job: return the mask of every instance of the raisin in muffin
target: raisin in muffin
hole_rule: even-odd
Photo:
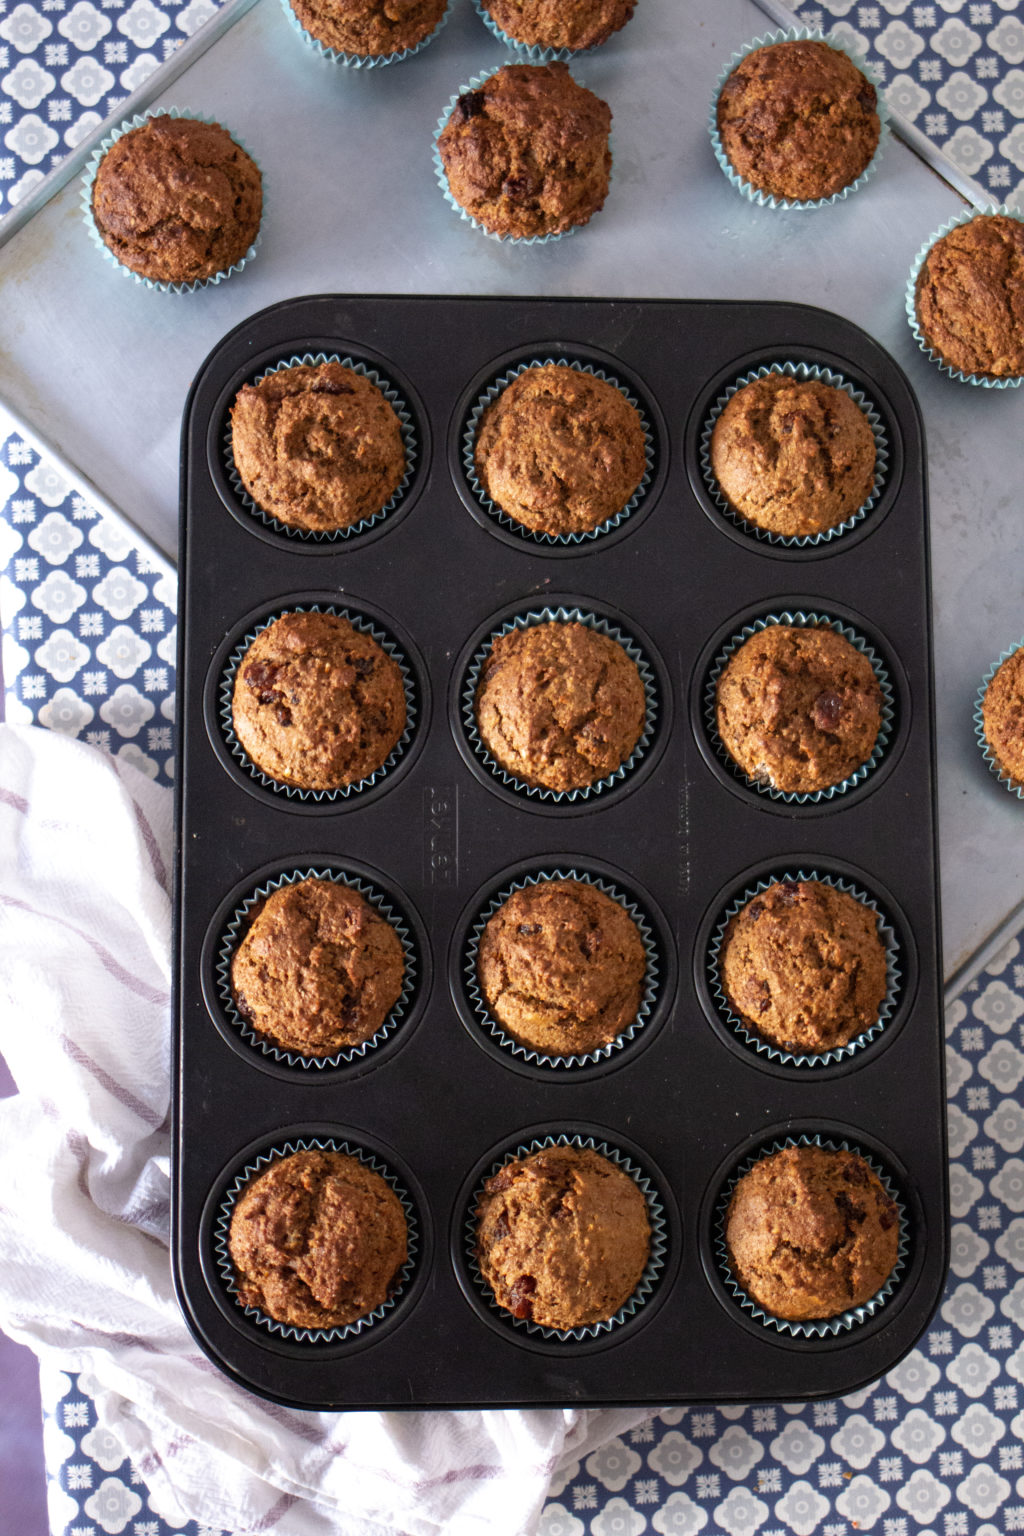
[[[500,1306],[517,1318],[562,1331],[612,1319],[636,1289],[647,1265],[651,1240],[650,1223],[643,1192],[624,1170],[592,1149],[557,1145],[514,1160],[487,1181],[477,1207],[477,1257],[481,1272]]]
[[[287,0],[303,29],[316,41],[334,51],[364,58],[382,58],[416,48],[434,32],[443,18],[448,0]]]
[[[478,87],[459,95],[436,142],[450,196],[468,215],[492,234],[514,238],[531,238],[560,234],[586,223],[603,206],[608,190],[611,166],[609,139],[611,113],[605,102],[574,81],[564,62],[545,65],[505,64]]]
[[[927,346],[949,367],[966,374],[999,379],[1024,376],[1024,221],[1001,214],[979,214],[936,240],[924,259],[915,284],[914,303],[919,330]]]
[[[406,701],[400,666],[371,635],[355,627],[346,617],[326,612],[307,611],[284,614],[258,633],[239,663],[232,696],[232,723],[238,740],[255,765],[274,780],[306,790],[332,790],[355,784],[383,767],[406,727]]]
[[[981,710],[984,739],[999,771],[1015,788],[1024,786],[1024,646],[1011,653],[998,667],[984,692]]]
[[[636,0],[481,0],[482,8],[505,35],[524,47],[582,50],[600,45],[628,22],[635,8]]]
[[[279,1322],[303,1329],[328,1329],[351,1324],[383,1304],[394,1291],[408,1256],[407,1221],[401,1202],[387,1181],[357,1158],[333,1151],[312,1149],[282,1156],[247,1184],[234,1205],[227,1244],[235,1269],[238,1300]]]
[[[899,1210],[868,1163],[856,1153],[807,1145],[786,1147],[762,1158],[737,1181],[726,1216],[725,1233],[731,1267],[739,1287],[768,1313],[792,1322],[836,1317],[865,1303],[885,1285],[897,1262],[900,1235]]]
[[[616,900],[584,880],[546,879],[513,892],[489,919],[480,938],[477,964],[479,983],[490,1012],[515,1040],[539,1052],[559,1056],[585,1054],[611,1042],[638,1017],[646,969],[644,943],[635,921]]]
[[[720,947],[719,966],[722,986],[730,1006],[750,1030],[778,1048],[793,1054],[826,1052],[846,1044],[876,1023],[887,989],[886,950],[878,929],[878,915],[851,895],[821,881],[776,881],[748,901],[729,921]]]
[[[220,124],[161,114],[154,116],[117,138],[100,160],[92,187],[91,205],[95,231],[120,264],[154,283],[181,284],[199,283],[227,270],[246,255],[258,234],[262,212],[262,179],[256,164]]]

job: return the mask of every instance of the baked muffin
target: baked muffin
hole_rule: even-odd
[[[1010,779],[1015,787],[1024,786],[1024,646],[1016,650],[1000,664],[987,686],[982,702],[982,724],[985,741],[1000,773]]]
[[[483,9],[507,36],[520,45],[555,49],[564,48],[576,50],[591,48],[604,42],[628,22],[635,8],[636,0],[481,0]]]
[[[357,891],[341,883],[312,877],[279,887],[253,909],[248,929],[233,956],[230,969],[235,1007],[259,1035],[281,1048],[308,1057],[326,1057],[369,1040],[384,1023],[402,992],[405,965],[403,946],[393,926]]]
[[[589,1148],[555,1145],[512,1161],[487,1181],[477,1207],[477,1256],[480,1269],[498,1304],[516,1318],[559,1330],[569,1330],[612,1318],[632,1295],[646,1268],[650,1250],[650,1225],[644,1196],[634,1180],[616,1164]]]
[[[334,361],[281,368],[264,376],[257,385],[243,384],[231,408],[231,437],[234,462],[244,486],[257,505],[287,525],[311,531],[331,531],[346,528],[380,511],[394,495],[405,473],[406,455],[398,415],[377,385],[360,372]]]
[[[406,1217],[401,1202],[385,1179],[353,1156],[313,1149],[282,1156],[248,1183],[235,1204],[230,1223],[228,1247],[235,1268],[238,1300],[280,1322],[304,1329],[328,1329],[351,1324],[383,1304],[395,1288],[408,1254]]]
[[[721,984],[731,1007],[749,1029],[782,1050],[793,1054],[826,1052],[841,1047],[876,1023],[887,989],[886,950],[878,929],[878,915],[858,899],[822,881],[777,881],[747,902],[728,922],[719,952]]]
[[[611,166],[609,139],[611,113],[605,102],[575,82],[564,62],[544,65],[508,64],[498,69],[482,85],[459,95],[436,143],[451,197],[462,209],[487,230],[500,236],[529,238],[563,233],[587,222],[602,207],[608,190]]]
[[[733,509],[757,527],[783,537],[814,536],[839,525],[855,514],[872,493],[877,451],[872,427],[863,411],[845,390],[813,378],[802,381],[777,371],[744,384],[731,396],[715,423],[710,442],[710,463],[722,493]]]
[[[918,325],[926,345],[950,367],[967,375],[1007,378],[1024,376],[1024,221],[999,214],[978,214],[966,224],[958,225],[935,242],[925,258],[915,283],[915,306]]]
[[[517,375],[483,413],[476,436],[474,459],[477,476],[490,499],[511,518],[534,531],[556,536],[588,533],[622,510],[638,488],[646,469],[646,437],[640,414],[615,385],[588,372],[553,363],[531,367]]]
[[[736,650],[723,669],[717,684],[716,717],[719,735],[726,750],[749,778],[783,792],[812,793],[842,782],[870,759],[882,724],[882,692],[870,660],[849,641],[827,625],[802,627],[774,624],[757,631]]]
[[[636,922],[617,901],[586,881],[550,879],[516,890],[489,919],[479,940],[478,980],[491,1014],[515,1040],[545,1055],[564,1056],[588,1053],[611,1042],[636,1019],[641,1003],[646,967],[644,944]]]
[[[369,634],[357,629],[342,615],[312,611],[287,613],[266,626],[253,640],[238,666],[232,697],[232,720],[237,739],[255,764],[272,779],[307,790],[332,790],[354,784],[376,772],[385,763],[406,727],[406,703],[401,671],[395,660]]]
[[[776,198],[802,202],[829,198],[854,182],[864,173],[877,148],[881,130],[875,87],[845,53],[822,41],[781,41],[752,50],[740,61],[721,87],[717,107],[717,124],[724,154],[739,177],[753,187]]]
[[[476,719],[480,740],[501,767],[526,784],[562,792],[587,787],[615,772],[634,750],[644,728],[645,690],[636,664],[617,641],[581,622],[554,620],[508,631],[495,640],[481,669],[476,698]]]
[[[865,1303],[885,1285],[898,1259],[899,1210],[865,1160],[855,1153],[806,1145],[786,1147],[759,1160],[737,1183],[728,1208],[725,1230],[729,1259],[736,1281],[768,1314],[793,1321],[833,1318]]]
[[[448,0],[287,0],[303,29],[318,42],[337,52],[366,57],[390,56],[418,46],[439,26]]]
[[[119,137],[101,158],[92,186],[91,207],[96,232],[121,265],[154,283],[187,284],[207,280],[243,259],[256,238],[262,215],[262,179],[256,164],[220,124],[157,114]]]

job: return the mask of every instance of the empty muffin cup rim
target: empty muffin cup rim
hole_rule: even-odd
[[[949,220],[933,233],[922,246],[912,262],[906,288],[905,307],[909,325],[921,351],[934,364],[956,382],[993,389],[1017,388],[1024,382],[1024,373],[1002,376],[979,373],[967,373],[944,360],[941,355],[930,346],[920,326],[917,311],[917,287],[923,266],[933,247],[955,229],[973,222],[976,218],[1002,216],[1024,224],[1024,213],[1007,205],[987,204],[983,207],[970,207]]]
[[[1001,766],[987,738],[984,725],[984,703],[990,685],[1002,666],[1024,648],[1024,636],[1018,643],[1006,649],[990,667],[983,679],[976,695],[974,711],[975,734],[982,754],[989,768],[1000,784],[1019,799],[1024,800],[1024,781],[1017,779]]]
[[[282,7],[292,28],[309,48],[319,56],[331,63],[346,67],[371,69],[401,62],[417,54],[435,38],[447,21],[451,8],[451,0],[447,0],[442,14],[434,28],[416,44],[404,49],[385,54],[368,54],[352,53],[333,48],[323,43],[304,28],[288,0],[281,0]]]

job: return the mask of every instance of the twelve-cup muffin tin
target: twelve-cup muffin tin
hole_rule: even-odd
[[[948,1255],[926,494],[920,414],[901,370],[864,332],[830,313],[791,304],[322,295],[278,303],[229,332],[201,367],[186,405],[182,441],[181,599],[175,983],[177,1020],[173,1262],[179,1298],[192,1331],[213,1360],[244,1386],[290,1405],[339,1409],[783,1400],[847,1393],[879,1376],[913,1346],[939,1300]],[[233,1300],[218,1247],[226,1200],[241,1171],[271,1153],[309,1142],[343,1145],[388,1171],[411,1205],[418,1243],[398,1296],[364,1327],[325,1339],[267,1325]],[[860,1149],[890,1180],[905,1220],[903,1268],[881,1305],[818,1335],[790,1335],[738,1304],[715,1247],[720,1195],[752,1152],[803,1136]],[[491,1304],[472,1259],[474,1193],[512,1152],[555,1138],[604,1148],[641,1181],[659,1224],[659,1258],[643,1296],[610,1326],[565,1337],[517,1322]],[[334,607],[385,635],[406,666],[416,717],[400,754],[373,780],[345,796],[284,794],[253,772],[224,725],[225,680],[242,641],[271,616],[303,606]],[[338,541],[297,539],[253,515],[232,480],[225,444],[228,411],[239,387],[285,359],[334,355],[371,370],[400,396],[416,440],[412,475],[386,515]],[[356,883],[397,914],[414,966],[400,1014],[368,1049],[316,1067],[260,1047],[225,997],[225,964],[253,893],[311,870]],[[524,362],[550,360],[600,369],[638,400],[651,436],[650,476],[634,509],[597,536],[566,544],[522,536],[480,503],[464,467],[466,423],[491,383]],[[885,1021],[853,1050],[813,1064],[761,1049],[735,1027],[714,986],[716,935],[731,904],[764,879],[815,873],[863,893],[882,912],[894,986]],[[751,370],[786,363],[828,369],[868,399],[884,425],[889,462],[870,512],[833,539],[793,547],[767,541],[724,516],[701,469],[701,438],[717,399]],[[744,781],[719,754],[707,718],[708,679],[723,651],[746,627],[784,615],[841,627],[879,658],[892,694],[888,739],[867,772],[833,795],[778,798]],[[547,872],[598,880],[642,914],[649,964],[642,1020],[614,1049],[564,1065],[515,1048],[482,1007],[471,959],[481,920],[499,894]],[[628,638],[645,660],[650,698],[645,743],[624,772],[584,795],[534,794],[496,771],[474,741],[466,710],[480,653],[505,624],[572,615]]]

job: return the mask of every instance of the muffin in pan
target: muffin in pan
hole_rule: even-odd
[[[519,46],[531,49],[578,51],[598,46],[627,24],[635,9],[636,0],[476,0],[478,11],[498,35]]]
[[[912,272],[908,298],[908,313],[922,348],[955,378],[997,386],[1019,385],[1024,375],[1024,218],[1008,210],[966,215],[944,228],[919,256]]]

